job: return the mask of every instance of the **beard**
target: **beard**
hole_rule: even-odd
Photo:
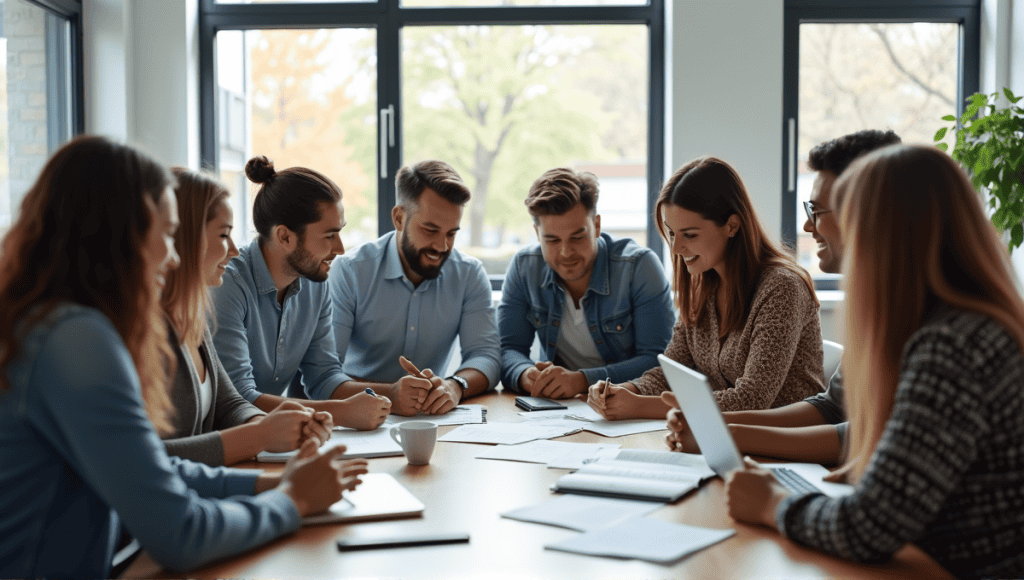
[[[287,264],[297,273],[301,276],[314,282],[323,282],[327,279],[327,275],[321,271],[320,266],[321,261],[314,258],[304,247],[304,237],[300,237],[299,246],[286,256]]]
[[[425,266],[422,264],[421,255],[425,253],[435,253],[424,250],[420,250],[414,247],[406,236],[404,236],[400,245],[405,261],[413,272],[425,279],[432,279],[436,278],[440,275],[441,269],[450,255],[451,251],[440,253],[440,261],[438,265],[434,266]]]

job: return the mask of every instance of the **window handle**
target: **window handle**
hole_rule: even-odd
[[[380,152],[380,178],[388,178],[388,148],[394,146],[394,108],[392,104],[387,107],[380,109],[379,116]]]
[[[791,117],[788,120],[789,151],[788,152],[788,191],[791,192],[795,191],[796,183],[796,123],[795,118]]]

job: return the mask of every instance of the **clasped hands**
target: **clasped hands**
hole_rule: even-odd
[[[285,401],[258,420],[267,444],[266,450],[272,452],[285,452],[297,449],[308,440],[314,441],[316,448],[329,441],[334,424],[330,413],[323,411],[316,411],[295,401]]]
[[[461,401],[462,389],[457,385],[453,385],[439,377],[435,376],[430,368],[421,370],[405,357],[400,355],[399,362],[407,374],[391,385],[394,394],[392,399],[394,403],[393,412],[405,416],[410,416],[422,413],[437,415],[446,413],[454,408]]]
[[[586,392],[588,383],[585,375],[579,371],[570,371],[549,361],[540,361],[520,374],[519,382],[522,390],[534,397],[542,397],[552,399],[567,399]]]

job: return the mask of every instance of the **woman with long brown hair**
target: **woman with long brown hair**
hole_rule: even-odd
[[[109,577],[116,534],[122,525],[160,563],[180,571],[254,547],[299,527],[303,515],[324,510],[340,498],[342,490],[356,485],[366,463],[348,467],[334,464],[339,450],[318,454],[314,442],[305,443],[299,455],[281,474],[213,468],[167,456],[156,431],[168,428],[167,372],[171,364],[158,297],[168,271],[177,264],[173,236],[178,223],[171,178],[158,163],[131,148],[97,137],[80,137],[56,151],[26,195],[19,216],[4,241],[0,266],[0,466],[0,577]]]
[[[233,212],[228,202],[229,192],[212,177],[182,168],[171,168],[177,183],[175,190],[178,206],[179,226],[175,235],[175,245],[180,261],[179,267],[168,273],[160,304],[168,318],[169,345],[176,357],[176,369],[170,392],[176,413],[172,422],[174,429],[163,436],[169,454],[216,466],[229,465],[253,457],[261,451],[281,452],[295,450],[310,436],[321,443],[329,439],[333,423],[328,412],[315,412],[295,401],[285,401],[267,415],[238,394],[217,355],[207,321],[210,311],[209,287],[220,286],[228,262],[239,253],[232,240]]]
[[[817,301],[809,274],[767,237],[759,222],[741,178],[729,164],[712,156],[696,159],[678,169],[661,190],[654,215],[660,232],[672,251],[673,283],[679,316],[665,355],[710,377],[716,399],[722,411],[765,409],[794,403],[823,390],[823,352]],[[609,386],[601,382],[591,387],[588,402],[608,419],[663,418],[670,408],[658,395],[669,388],[660,366],[627,384]]]
[[[863,158],[848,169],[834,186],[832,207],[841,209],[840,223],[847,250],[844,258],[847,334],[844,358],[846,397],[852,439],[845,474],[857,484],[851,496],[833,499],[817,494],[790,495],[754,463],[729,477],[728,506],[734,519],[775,527],[797,542],[860,561],[884,560],[907,543],[916,544],[958,577],[1019,577],[1024,574],[1024,364],[1024,305],[1006,252],[965,174],[949,156],[930,146],[891,146]]]

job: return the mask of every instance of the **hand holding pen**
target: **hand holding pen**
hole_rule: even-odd
[[[413,363],[403,356],[398,360],[405,371],[410,375],[429,380],[432,386],[421,406],[420,411],[427,414],[443,414],[455,408],[462,396],[461,388],[457,387],[453,388],[440,378],[435,376],[430,369],[419,370]]]
[[[419,370],[415,365],[404,356],[400,356],[399,363],[408,374],[392,384],[394,405],[392,412],[405,416],[412,416],[424,410],[424,404],[430,391],[434,389],[436,379],[430,369]]]

